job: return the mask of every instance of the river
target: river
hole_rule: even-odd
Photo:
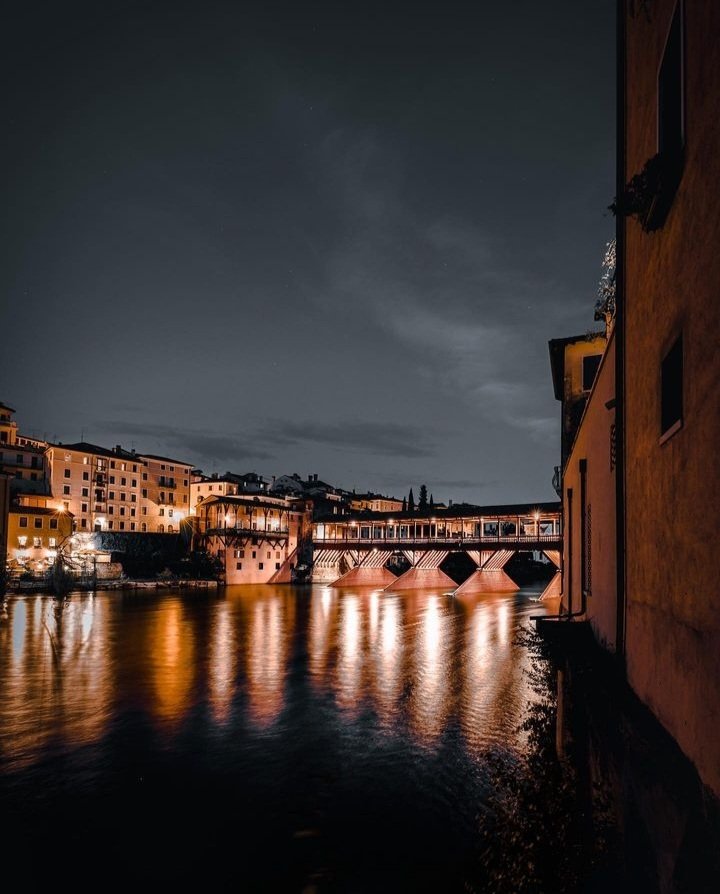
[[[19,866],[28,889],[45,881],[73,881],[76,890],[104,887],[202,886],[204,890],[269,891],[460,891],[477,855],[478,820],[492,791],[489,756],[517,754],[527,746],[520,726],[535,695],[525,674],[532,658],[515,637],[543,607],[535,600],[541,588],[511,595],[456,598],[434,591],[410,591],[399,594],[322,587],[232,587],[218,593],[169,591],[75,593],[63,600],[41,595],[8,597],[0,627],[0,791],[4,857]]]

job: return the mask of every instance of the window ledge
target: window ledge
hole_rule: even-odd
[[[682,429],[683,425],[683,420],[679,419],[668,429],[663,433],[659,440],[659,445],[663,445],[665,443],[675,434]]]

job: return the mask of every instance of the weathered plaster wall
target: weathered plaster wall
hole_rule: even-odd
[[[627,221],[626,308],[626,474],[627,576],[626,655],[629,682],[696,765],[704,781],[720,795],[720,631],[717,516],[720,487],[718,448],[720,441],[720,342],[718,335],[720,268],[717,186],[720,181],[720,67],[716,62],[720,37],[720,2],[685,2],[686,150],[684,173],[664,227],[652,234],[643,233],[637,221]],[[675,1],[653,0],[649,19],[641,13],[628,19],[627,181],[656,151],[657,74]],[[660,362],[680,330],[684,348],[684,416],[682,428],[664,443],[660,443]]]

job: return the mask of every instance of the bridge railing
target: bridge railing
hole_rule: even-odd
[[[496,546],[537,544],[556,545],[562,541],[561,533],[543,534],[521,534],[483,536],[458,533],[452,536],[399,538],[372,538],[355,536],[339,537],[313,537],[313,545],[322,547],[343,546],[361,547],[368,546],[386,547],[393,546],[400,548],[417,546],[425,548],[434,546],[444,548],[461,546],[472,549],[491,548]]]

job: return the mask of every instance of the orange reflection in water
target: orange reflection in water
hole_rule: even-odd
[[[7,621],[0,628],[0,674],[4,677],[0,702],[0,746],[4,757],[21,766],[33,761],[39,750],[51,743],[76,746],[89,744],[99,739],[105,731],[113,691],[106,631],[108,606],[92,595],[61,601],[41,596],[9,599]]]
[[[432,744],[441,733],[449,710],[450,692],[449,693],[450,673],[448,648],[449,642],[449,617],[443,614],[439,596],[427,596],[421,616],[421,623],[415,647],[415,676],[411,709],[411,721],[419,740],[425,744]]]
[[[361,675],[362,665],[361,644],[362,620],[360,598],[356,594],[346,593],[343,597],[340,609],[340,621],[338,637],[338,651],[336,673],[336,700],[339,706],[348,712],[355,713],[359,708],[361,689]]]
[[[375,656],[375,671],[374,688],[377,712],[380,720],[386,725],[391,724],[395,718],[398,700],[402,690],[402,664],[403,646],[400,601],[400,597],[387,595],[382,598],[379,626],[379,640],[376,645]]]
[[[176,728],[188,710],[190,693],[195,673],[195,645],[192,624],[183,619],[183,606],[178,598],[159,604],[153,615],[149,635],[153,688],[155,699],[153,707],[154,717],[167,727]]]
[[[286,666],[288,655],[288,646],[294,623],[294,609],[290,609],[287,600],[278,594],[255,597],[252,605],[248,639],[247,658],[248,711],[251,721],[260,729],[266,728],[276,721],[283,707]]]
[[[321,588],[313,591],[311,596],[308,638],[309,670],[314,687],[321,690],[327,683],[328,662],[331,644],[331,634],[336,623],[338,598],[336,592],[330,588]]]
[[[230,607],[226,600],[215,604],[210,636],[208,670],[209,700],[213,717],[217,723],[224,723],[228,719],[234,692],[236,665],[237,642]]]

